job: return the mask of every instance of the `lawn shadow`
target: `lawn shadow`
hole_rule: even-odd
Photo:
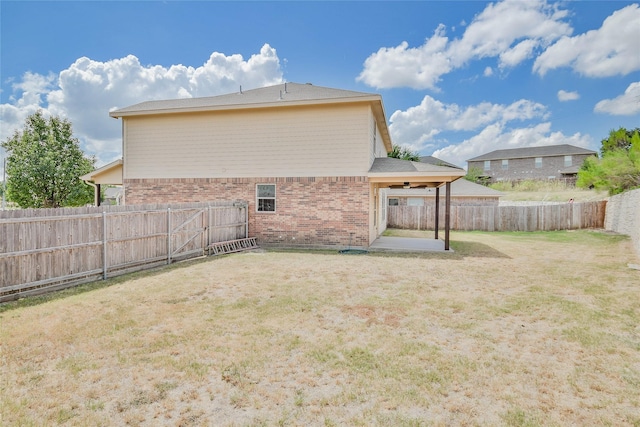
[[[99,280],[73,285],[63,289],[52,291],[48,293],[27,296],[14,300],[0,303],[0,314],[4,312],[19,308],[40,305],[51,301],[110,287],[131,280],[141,277],[151,277],[162,274],[175,269],[187,268],[195,264],[209,261],[217,257],[198,257],[176,262],[169,265],[162,265],[151,268],[123,274],[117,276],[111,277],[106,280]],[[230,255],[222,255],[218,257],[229,256]]]
[[[464,241],[451,241],[450,244],[451,251],[434,251],[428,252],[406,251],[381,251],[369,252],[368,255],[372,256],[389,257],[408,258],[406,257],[425,259],[462,260],[466,258],[499,258],[510,259],[510,256],[484,243]]]

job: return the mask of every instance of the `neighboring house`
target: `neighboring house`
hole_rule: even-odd
[[[597,155],[595,151],[566,144],[557,145],[498,150],[467,160],[469,170],[475,168],[482,171],[482,177],[491,182],[507,180],[575,178],[586,157]]]
[[[454,181],[451,185],[450,202],[452,206],[474,206],[499,205],[499,200],[503,193],[492,189],[485,186],[474,183],[465,179],[461,179]],[[388,206],[421,206],[429,204],[435,204],[435,198],[436,192],[434,188],[407,189],[399,188],[385,190],[385,195],[388,201]],[[432,156],[422,156],[419,161],[434,165],[450,167],[458,170],[462,170],[462,168]],[[445,196],[444,192],[439,192],[441,205],[444,206]]]
[[[79,178],[94,187],[94,205],[99,206],[104,202],[106,204],[123,204],[123,193],[121,187],[123,183],[122,172],[123,159],[118,159],[91,172]],[[101,200],[102,189],[102,185],[113,185],[120,186],[118,194],[114,194],[114,191],[109,188],[105,191],[105,201]],[[115,202],[117,203],[112,203],[112,198]]]
[[[387,158],[392,145],[381,95],[320,87],[308,84],[287,83],[279,85],[212,97],[145,102],[110,112],[111,117],[122,119],[124,163],[121,168],[126,204],[181,202],[219,200],[246,200],[249,204],[249,233],[263,245],[341,246],[368,247],[385,229],[386,200],[381,196],[380,189],[395,186],[450,188],[450,183],[463,176],[464,170]]]
[[[109,205],[122,205],[122,197],[123,191],[122,187],[118,187],[112,186],[114,187],[109,187],[104,190],[104,194],[102,204]]]

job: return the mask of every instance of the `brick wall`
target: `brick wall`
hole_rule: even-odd
[[[210,201],[221,200],[246,200],[249,204],[249,235],[257,238],[261,245],[291,247],[301,246],[312,247],[334,247],[351,245],[355,247],[367,247],[369,243],[369,183],[366,177],[285,177],[279,178],[179,179],[140,179],[124,180],[126,204]],[[256,184],[276,184],[276,212],[256,212]]]
[[[542,158],[542,167],[536,168],[535,164],[535,158],[528,158],[508,159],[508,169],[502,169],[502,160],[491,160],[491,170],[484,170],[484,161],[473,161],[468,163],[469,168],[476,168],[481,170],[484,175],[491,177],[492,182],[500,180],[550,179],[551,176],[558,180],[563,177],[560,171],[566,169],[564,162],[564,156],[550,156]],[[572,155],[572,166],[581,166],[585,159],[592,155]]]

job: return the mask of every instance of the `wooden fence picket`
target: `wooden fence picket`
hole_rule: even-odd
[[[6,301],[109,277],[207,253],[211,244],[228,240],[248,238],[247,204],[241,201],[204,203],[126,206],[109,206],[78,208],[0,211],[0,302]],[[210,211],[216,211],[215,225],[211,221]]]
[[[450,206],[451,224],[451,230],[466,231],[547,231],[571,229],[596,228],[603,228],[606,206],[606,201],[525,206]],[[392,228],[426,230],[433,230],[435,226],[435,208],[432,204],[423,206],[389,206],[387,213],[387,227]],[[440,208],[440,225],[444,224],[444,209]]]

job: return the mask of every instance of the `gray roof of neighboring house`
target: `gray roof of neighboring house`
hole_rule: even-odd
[[[271,106],[275,104],[297,104],[309,102],[317,103],[321,101],[360,100],[366,101],[381,100],[381,96],[377,94],[360,92],[316,86],[311,84],[284,83],[278,85],[248,90],[244,90],[229,94],[207,97],[147,101],[110,112],[111,117],[119,117],[129,115],[142,114],[149,111],[155,113],[166,111],[187,110],[185,111],[220,109],[241,108],[249,106],[255,107],[260,105]]]
[[[581,154],[592,155],[598,153],[595,151],[586,149],[567,144],[562,144],[560,145],[555,145],[535,147],[530,147],[496,150],[468,160],[466,162],[476,161],[510,159],[520,158],[543,157],[567,155],[577,155]]]
[[[439,166],[445,166],[460,169],[464,169],[460,167],[437,158],[432,156],[421,156],[420,158],[420,162],[427,163]]]
[[[451,195],[461,197],[492,197],[497,198],[503,196],[503,193],[482,185],[474,183],[465,179],[459,179],[451,183]],[[403,196],[412,197],[430,195],[434,195],[435,191],[432,189],[426,188],[428,189],[396,189],[388,190],[390,196]],[[441,188],[440,194],[444,197],[444,192]]]

